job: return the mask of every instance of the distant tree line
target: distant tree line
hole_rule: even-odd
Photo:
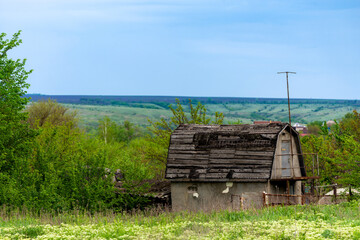
[[[45,100],[49,98],[55,100],[60,103],[78,104],[101,105],[124,105],[126,106],[138,103],[150,103],[161,106],[168,109],[169,104],[174,103],[177,98],[181,104],[186,104],[189,97],[161,96],[93,96],[71,95],[52,95],[30,94],[25,97],[31,97],[33,101]],[[287,104],[287,98],[252,98],[210,97],[212,98],[204,97],[190,97],[195,104],[198,102],[205,104]],[[360,100],[347,100],[325,99],[291,99],[291,104],[312,104],[335,105],[355,106],[354,107],[360,106]]]

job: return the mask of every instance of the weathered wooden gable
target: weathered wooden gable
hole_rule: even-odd
[[[288,124],[282,123],[265,124],[251,125],[247,124],[239,125],[181,125],[173,132],[170,142],[167,163],[166,178],[175,181],[227,181],[231,179],[231,181],[267,181],[270,177],[278,135]]]

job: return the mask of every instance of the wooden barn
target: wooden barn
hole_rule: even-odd
[[[172,208],[176,211],[183,210],[201,210],[205,211],[221,209],[237,210],[252,207],[261,207],[264,203],[264,193],[275,194],[292,194],[298,196],[302,195],[301,180],[306,179],[304,164],[298,133],[287,123],[252,124],[237,125],[197,125],[193,124],[181,125],[175,130],[171,136],[167,161],[166,178],[171,181]],[[301,198],[293,201],[301,201]]]

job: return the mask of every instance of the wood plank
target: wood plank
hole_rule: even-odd
[[[249,131],[249,134],[257,134],[255,135],[262,134],[275,134],[279,133],[280,129],[271,129],[267,130],[261,129],[259,130],[253,129]]]
[[[170,144],[176,143],[174,144],[185,143],[193,143],[193,138],[184,138],[186,139],[179,138],[181,139],[174,138],[176,139],[171,139]]]
[[[271,158],[274,154],[274,151],[248,151],[240,150],[236,150],[235,153],[235,155],[243,155],[260,156],[271,156]]]
[[[178,150],[185,149],[189,149],[196,150],[194,149],[211,150],[216,150],[214,149],[220,150],[225,148],[221,146],[217,147],[209,146],[202,146],[198,148],[197,148],[193,142],[186,141],[182,141],[178,139],[174,142],[171,142],[169,148],[170,149],[180,149]],[[238,145],[231,148],[236,149],[235,153],[238,151],[243,151],[248,152],[246,151],[257,152],[271,152],[273,153],[275,149],[275,144],[272,146],[257,146],[251,145],[253,146],[247,145],[248,146],[243,145],[243,146]]]
[[[179,134],[172,134],[171,137],[171,139],[193,139],[193,135]]]
[[[253,169],[253,172],[256,173],[266,173],[270,174],[271,168],[266,168],[268,169],[262,168],[255,169],[257,168]]]
[[[258,165],[252,164],[253,165],[244,164],[238,163],[240,164],[210,164],[209,165],[207,161],[198,161],[188,160],[186,161],[180,161],[182,162],[176,161],[169,161],[167,165],[168,168],[207,168],[214,169],[212,168],[234,169],[245,168],[254,167],[254,169],[259,168],[269,168],[273,167],[271,163],[257,164]]]
[[[208,167],[208,165],[206,164],[195,164],[191,162],[185,162],[180,164],[178,163],[168,163],[167,166],[168,169],[172,168],[185,169],[190,169],[194,168],[201,169],[207,169]]]
[[[253,169],[247,168],[243,168],[229,169],[225,168],[221,169],[217,168],[212,168],[207,171],[207,173],[229,173],[231,169],[231,171],[235,172],[233,173],[237,172],[238,173],[243,172],[247,172],[252,173],[253,171]]]
[[[178,174],[176,173],[185,174],[189,174],[191,172],[192,168],[168,168],[166,172],[166,174]],[[195,172],[201,174],[205,174],[207,170],[208,169],[202,168],[204,169],[196,169]]]
[[[238,179],[251,178],[269,178],[270,176],[270,174],[268,173],[234,173],[233,176],[234,179]]]
[[[176,164],[180,166],[182,165],[185,166],[191,165],[191,164],[195,166],[195,165],[198,166],[196,165],[203,166],[208,166],[208,160],[182,160],[168,159],[168,164],[166,165],[172,164]]]
[[[199,132],[200,131],[190,130],[184,130],[178,131],[180,130],[176,130],[170,135],[193,135]]]
[[[235,179],[258,178],[269,178],[269,173],[233,173],[233,175],[231,179]],[[205,178],[209,178],[218,179],[226,178],[226,177],[228,173],[207,173]]]
[[[247,165],[243,164],[239,165],[224,165],[218,164],[220,165],[214,164],[210,164],[212,165],[208,165],[209,169],[236,169],[245,168],[262,169],[271,169],[272,165],[273,164],[269,164],[253,165]]]
[[[266,156],[254,155],[256,156],[248,155],[234,155],[234,157],[232,158],[237,159],[246,159],[261,160],[272,160],[273,158],[272,156],[268,156],[264,155]]]
[[[235,152],[236,152],[234,148],[224,148],[220,149],[212,149],[210,150],[210,154],[235,154]]]
[[[209,155],[205,154],[177,154],[169,153],[168,155],[168,159],[172,159],[174,160],[179,159],[184,160],[182,159],[197,160],[207,160],[209,159]]]
[[[258,153],[253,155],[251,154],[236,154],[235,156],[235,151],[231,152],[230,151],[228,152],[219,153],[214,151],[211,149],[210,152],[210,156],[214,156],[214,158],[231,158],[229,157],[237,158],[235,157],[243,158],[247,156],[252,159],[252,158],[256,159],[257,158],[265,158],[272,159],[273,157],[273,155],[266,152],[258,152]],[[244,150],[243,152],[245,152]],[[273,153],[272,151],[271,153]]]
[[[166,178],[168,179],[179,178],[189,178],[189,174],[166,174]]]
[[[189,174],[191,170],[189,167],[189,169],[177,168],[167,168],[166,173],[167,174]],[[206,170],[205,168],[204,170]]]
[[[220,127],[220,125],[208,125],[196,124],[192,124],[190,128],[194,130],[204,130],[219,129]]]
[[[237,169],[241,169],[244,167],[242,166],[247,166],[249,165],[243,165],[240,164],[236,165],[208,165],[207,168],[210,169],[217,169],[213,167],[216,167],[221,166],[221,168],[216,168],[219,169],[227,169],[228,171],[231,170]],[[261,165],[254,165],[256,166],[260,166],[264,169],[269,169],[270,172],[271,166]],[[249,169],[248,167],[246,168]],[[253,164],[252,166],[254,166]]]
[[[234,173],[268,173],[268,174],[270,173],[270,169],[268,168],[257,169],[247,168],[242,168],[228,169],[225,168],[221,169],[211,169],[207,170],[207,173],[229,173],[231,169]]]
[[[224,183],[229,181],[230,180],[225,178],[223,179],[215,179],[207,178],[209,179],[204,178],[198,179],[180,178],[178,179],[170,179],[171,182],[210,182],[208,183],[215,182],[224,182]],[[265,183],[269,180],[266,178],[262,179],[258,179],[256,178],[254,179],[231,179],[231,182],[248,183],[250,183],[259,182]]]
[[[234,159],[235,157],[235,155],[233,154],[212,154],[210,153],[209,157],[213,159]]]
[[[170,150],[196,150],[195,145],[193,144],[170,144],[169,149]]]
[[[212,164],[223,164],[236,165],[247,164],[251,165],[251,164],[255,165],[270,164],[272,163],[272,160],[262,160],[244,159],[211,159],[210,157],[209,162],[209,166]]]
[[[228,173],[207,173],[205,177],[206,178],[218,179],[221,178],[221,179],[226,178],[226,177]]]
[[[237,146],[234,148],[238,151],[254,151],[271,152],[269,151],[274,152],[275,150],[275,144],[271,146],[256,146],[252,145],[251,147],[251,145],[247,146],[243,145],[244,146]]]
[[[187,150],[189,149],[183,150],[179,150],[169,149],[168,153],[171,154],[203,154],[201,155],[207,154],[208,156],[209,152],[210,151],[204,150]]]

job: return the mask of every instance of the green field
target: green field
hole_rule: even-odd
[[[305,206],[271,207],[260,210],[252,210],[237,212],[190,213],[186,212],[174,213],[166,211],[154,210],[140,212],[119,214],[113,213],[81,213],[74,211],[70,213],[56,214],[43,213],[36,216],[32,215],[27,212],[9,212],[3,209],[0,213],[0,239],[7,239],[195,239],[301,239],[360,239],[360,216],[359,201],[336,205],[320,206],[311,205]]]
[[[96,105],[65,104],[69,109],[77,111],[80,118],[80,126],[85,127],[96,127],[99,120],[105,116],[109,116],[113,120],[117,122],[122,122],[128,120],[133,123],[144,127],[149,125],[147,119],[158,120],[163,117],[169,118],[172,114],[168,107],[159,105],[152,103],[142,103],[137,106],[133,104],[130,106]],[[287,104],[272,104],[250,103],[218,104],[205,104],[208,110],[208,114],[211,115],[216,111],[224,113],[225,117],[224,123],[233,123],[239,120],[243,123],[251,123],[255,120],[270,120],[288,122],[288,117]],[[345,114],[354,110],[356,106],[345,104],[316,104],[311,103],[307,104],[291,104],[292,122],[307,123],[314,121],[324,121],[342,118]],[[188,110],[187,106],[184,110]]]

